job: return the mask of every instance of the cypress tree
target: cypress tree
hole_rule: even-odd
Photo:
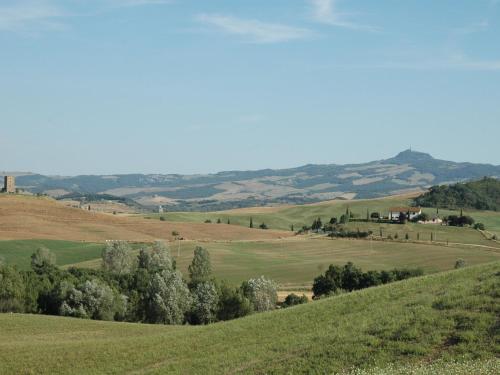
[[[252,228],[253,228],[253,220],[251,216],[250,221],[249,227]]]

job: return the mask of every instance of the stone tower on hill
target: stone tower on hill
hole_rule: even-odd
[[[3,191],[7,193],[14,193],[16,192],[15,181],[15,177],[13,176],[5,176],[4,179],[4,184]]]

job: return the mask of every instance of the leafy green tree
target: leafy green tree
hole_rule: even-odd
[[[250,221],[249,228],[253,228],[253,219],[251,216]]]
[[[349,223],[349,219],[350,219],[348,215],[347,214],[343,214],[340,218],[340,224],[345,224]]]
[[[41,274],[55,267],[56,263],[56,256],[48,249],[44,247],[39,247],[36,251],[31,257],[31,267],[36,273]]]
[[[62,302],[60,309],[60,315],[100,320],[121,320],[125,315],[127,302],[126,297],[116,292],[109,286],[100,280],[95,279],[93,280],[88,280],[75,287],[72,283],[63,281],[59,289]]]
[[[192,305],[189,319],[191,324],[207,324],[216,321],[218,308],[219,298],[215,284],[209,281],[205,281],[197,284],[191,291]]]
[[[209,253],[204,247],[197,246],[194,251],[194,255],[191,264],[188,268],[189,273],[191,282],[190,285],[195,286],[199,283],[209,281],[212,275],[212,271],[210,257]]]
[[[147,290],[146,322],[158,324],[183,324],[186,313],[190,310],[191,305],[191,297],[187,286],[182,279],[182,275],[177,271],[164,270],[153,274],[149,283]]]
[[[116,241],[112,242],[108,242],[102,252],[102,269],[107,272],[114,274],[121,275],[130,273],[133,269],[135,264],[130,245],[124,241]]]
[[[20,273],[13,267],[6,265],[0,265],[0,312],[24,312],[24,300],[25,286]]]
[[[361,277],[362,273],[360,269],[354,266],[353,262],[348,262],[344,267],[342,271],[342,289],[349,291],[359,289]]]
[[[370,271],[362,273],[359,279],[359,289],[361,289],[379,285],[382,284],[381,276],[380,272],[376,271]]]
[[[259,312],[264,311],[272,310],[276,308],[277,300],[277,284],[273,281],[262,276],[255,279],[251,279],[244,283],[243,282],[242,289],[245,296],[252,302],[254,310]]]
[[[339,267],[334,265],[330,265],[328,269],[326,270],[324,275],[321,275],[314,279],[312,291],[313,289],[314,299],[324,295],[328,295],[334,293],[342,287],[342,269]]]
[[[266,224],[265,223],[261,223],[259,226],[260,229],[267,230],[268,228]]]
[[[219,302],[217,314],[217,319],[222,321],[234,319],[245,316],[253,312],[253,308],[252,304],[250,301],[243,293],[242,289],[233,287],[226,282],[222,282],[219,286]]]
[[[323,225],[321,219],[321,218],[317,217],[319,218],[315,219],[311,227],[311,229],[317,232],[321,229]]]
[[[301,304],[307,303],[308,299],[306,295],[299,296],[293,293],[292,293],[287,296],[281,306],[285,308]]]

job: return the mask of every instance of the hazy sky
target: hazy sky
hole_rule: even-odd
[[[113,173],[190,173],[226,170],[288,167],[311,163],[337,163],[360,162],[389,157],[410,146],[443,159],[500,164],[500,0],[209,0],[40,0],[0,0],[0,170],[20,170],[54,174]]]

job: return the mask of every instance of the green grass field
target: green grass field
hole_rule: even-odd
[[[500,262],[413,279],[330,298],[287,309],[254,315],[237,320],[205,326],[159,326],[104,322],[35,315],[0,314],[0,374],[166,374],[277,374],[288,373],[421,374],[447,373],[460,374],[497,374],[500,369],[500,333],[498,319],[500,312]]]
[[[276,280],[282,289],[295,289],[310,288],[313,279],[325,270],[331,263],[342,265],[350,261],[366,270],[373,269],[381,270],[399,267],[422,267],[426,273],[430,273],[453,269],[456,259],[463,258],[470,265],[500,260],[500,251],[489,249],[458,246],[446,246],[380,241],[335,239],[298,237],[290,239],[273,241],[193,242],[180,241],[180,252],[176,243],[170,245],[170,250],[183,274],[187,276],[187,268],[192,258],[195,245],[206,247],[210,252],[214,273],[217,278],[226,279],[235,284],[239,284],[244,280],[262,275]],[[75,266],[96,268],[100,266],[100,258],[77,264]]]
[[[150,215],[148,217],[159,219],[162,215],[167,221],[196,222],[203,222],[210,219],[214,225],[226,225],[228,218],[233,225],[248,226],[251,217],[255,228],[263,222],[271,229],[290,230],[292,224],[297,231],[304,225],[311,225],[316,218],[320,217],[323,222],[328,222],[331,217],[339,217],[345,213],[347,208],[362,218],[366,218],[366,212],[378,212],[384,215],[388,215],[388,208],[392,206],[405,206],[411,204],[411,199],[399,197],[387,197],[389,198],[366,200],[338,201],[327,202],[311,205],[303,205],[271,209],[259,209],[212,212],[172,212]],[[474,235],[471,230],[463,230],[457,231],[453,228],[441,226],[414,224],[408,224],[409,229],[415,232],[419,231],[430,239],[430,232],[437,230],[442,233],[443,240],[448,239],[453,242],[480,243],[485,238],[476,231]],[[481,222],[485,224],[488,231],[500,237],[500,212],[486,211],[464,211],[464,214],[472,216],[476,222]],[[455,211],[440,209],[438,214],[442,217],[452,214],[459,214],[459,211]],[[437,210],[425,207],[422,211],[434,215]],[[370,228],[377,229],[379,224],[374,223]],[[399,225],[390,225],[395,232]],[[222,224],[214,224],[221,218]]]
[[[12,241],[0,241],[0,259],[3,259],[6,263],[16,265],[21,269],[26,269],[30,267],[30,257],[39,247],[43,246],[51,250],[56,256],[58,266],[94,259],[100,257],[103,246],[103,244],[90,243],[84,242],[59,241],[51,240],[14,240]]]

